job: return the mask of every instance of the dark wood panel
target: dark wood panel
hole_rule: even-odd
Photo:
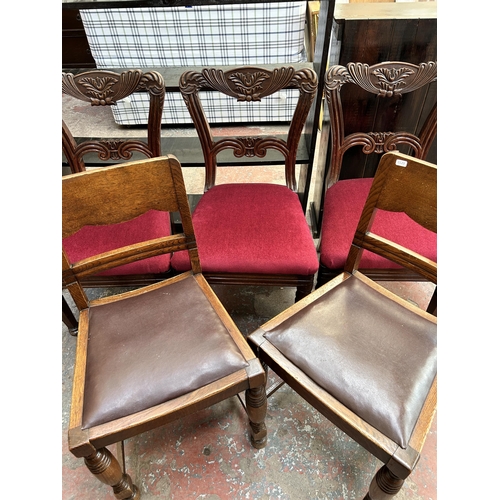
[[[62,9],[62,67],[96,68],[96,64],[91,52],[80,16],[79,11]]]

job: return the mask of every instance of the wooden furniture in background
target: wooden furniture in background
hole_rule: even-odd
[[[150,430],[246,391],[246,410],[250,421],[251,443],[256,448],[265,447],[267,438],[266,418],[265,372],[236,326],[201,273],[196,242],[180,164],[174,156],[167,156],[69,175],[62,178],[62,238],[66,238],[85,226],[115,224],[135,218],[151,210],[180,213],[183,232],[127,246],[73,263],[63,249],[63,282],[71,294],[80,312],[68,441],[70,450],[75,456],[84,458],[88,468],[99,480],[111,486],[117,499],[139,498],[140,494],[128,475],[108,449],[109,445]],[[91,301],[84,292],[82,279],[90,274],[133,261],[183,249],[188,250],[192,269],[173,278],[126,293]]]
[[[297,297],[305,296],[312,290],[318,265],[316,248],[296,190],[297,184],[295,173],[298,143],[310,108],[316,96],[317,80],[315,73],[311,69],[296,70],[292,67],[282,67],[269,71],[263,68],[252,68],[247,66],[224,71],[218,68],[206,68],[200,72],[188,71],[181,76],[179,86],[199,137],[205,160],[205,191],[193,212],[193,218],[204,275],[211,284],[266,285],[297,287]],[[289,86],[299,90],[299,97],[286,139],[269,136],[234,137],[221,139],[214,138],[199,96],[201,90],[217,91],[245,104],[259,105],[261,100]],[[217,156],[221,150],[231,150],[237,158],[243,156],[265,158],[268,150],[275,150],[283,155],[284,163],[283,181],[282,185],[267,183],[238,183],[216,184]],[[177,252],[172,258],[172,267],[178,271],[185,271],[189,266],[187,252]]]
[[[437,61],[437,2],[378,2],[374,3],[338,3],[335,8],[335,19],[340,28],[341,49],[338,62],[331,63],[346,66],[349,62],[356,61],[371,65],[386,61],[403,61],[417,65],[422,62]],[[427,90],[416,95],[413,102],[414,114],[404,115],[404,129],[417,133],[422,125],[421,116],[427,116],[437,99],[437,84],[432,84]],[[364,156],[361,152],[352,150],[346,156],[346,161],[350,166],[349,172],[371,169],[373,174],[379,159]],[[361,130],[359,121],[360,117],[351,113],[345,120],[346,134]],[[436,142],[429,149],[428,160],[436,164]],[[344,102],[346,106],[351,106],[351,98],[346,94]],[[354,167],[355,163],[364,167]]]
[[[62,59],[63,67],[74,68],[96,68],[96,63],[92,55],[81,18],[80,14],[78,10],[68,10],[62,9]]]
[[[370,66],[360,63],[349,63],[347,67],[338,65],[331,67],[326,78],[325,93],[330,119],[331,143],[331,161],[326,178],[324,201],[321,225],[320,266],[316,286],[320,286],[343,271],[357,224],[373,180],[373,172],[369,169],[354,173],[345,173],[350,164],[344,161],[344,156],[354,149],[366,156],[372,156],[372,162],[379,159],[383,153],[397,149],[421,159],[426,158],[437,132],[437,104],[435,103],[428,116],[419,115],[421,126],[417,134],[407,129],[408,117],[415,113],[415,102],[420,102],[422,96],[437,79],[437,63],[431,61],[415,65],[405,62],[387,61]],[[384,214],[378,216],[375,226],[380,233],[436,261],[437,245],[435,234],[420,227],[403,214]],[[421,276],[370,252],[365,252],[359,268],[372,278],[403,280],[413,279],[422,280]],[[353,115],[357,117],[359,130],[347,134],[345,123]]]
[[[248,337],[259,358],[298,393],[341,430],[384,463],[372,481],[364,500],[386,500],[397,494],[417,463],[436,410],[437,364],[436,354],[437,336],[437,318],[393,294],[359,272],[358,267],[362,252],[367,250],[376,252],[422,274],[425,279],[437,283],[437,264],[370,231],[373,215],[377,210],[402,211],[432,232],[437,231],[437,169],[435,165],[398,153],[387,153],[382,158],[356,231],[345,272],[269,321]]]

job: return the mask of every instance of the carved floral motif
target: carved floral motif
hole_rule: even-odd
[[[375,144],[374,152],[377,153],[384,153],[385,151],[385,147],[384,147],[388,139],[395,135],[394,134],[393,132],[371,132],[367,134],[374,140]]]
[[[350,62],[346,67],[338,65],[331,67],[328,71],[325,82],[326,90],[337,91],[346,83],[354,83],[367,91],[383,97],[389,97],[410,92],[435,80],[437,76],[437,62],[430,61],[416,65],[410,63],[392,62],[384,62],[371,66],[367,64]]]
[[[381,68],[375,69],[372,73],[379,81],[381,95],[391,97],[399,90],[406,85],[405,79],[409,77],[415,73],[412,69],[405,67],[399,68]]]
[[[91,99],[92,105],[109,105],[114,103],[112,96],[114,94],[112,87],[119,81],[115,78],[107,76],[104,77],[89,78],[82,78],[79,83],[87,90],[87,94]]]
[[[229,80],[233,82],[239,92],[237,99],[239,101],[261,101],[260,94],[262,90],[262,83],[266,81],[269,77],[269,75],[263,72],[246,73],[248,74],[240,73],[235,73],[229,76]]]
[[[107,149],[109,153],[109,157],[114,160],[119,160],[121,157],[120,151],[121,147],[126,141],[122,140],[104,140],[99,142]]]

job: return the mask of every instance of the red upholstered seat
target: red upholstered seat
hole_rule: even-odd
[[[270,184],[251,183],[247,184],[222,184],[213,187],[204,194],[193,213],[193,220],[201,266],[204,272],[251,273],[314,275],[318,269],[319,263],[315,246],[297,194],[285,186]],[[174,253],[171,266],[178,271],[188,270],[190,266],[187,251]]]
[[[171,229],[169,213],[151,210],[132,220],[118,224],[102,226],[86,226],[76,233],[63,239],[63,247],[72,262],[76,262],[89,257],[135,243],[171,235]],[[170,254],[162,255],[120,266],[100,273],[100,275],[112,275],[155,274],[169,271],[171,258]]]
[[[352,179],[339,181],[327,190],[325,197],[322,231],[320,260],[321,264],[331,269],[343,269],[345,264],[353,237],[373,180],[371,177],[361,179]],[[392,240],[432,260],[437,262],[437,238],[436,234],[420,226],[405,214],[382,211],[378,211],[372,228],[374,233]],[[359,269],[392,269],[401,267],[395,263],[366,250],[362,256]],[[338,218],[337,213],[344,214]]]

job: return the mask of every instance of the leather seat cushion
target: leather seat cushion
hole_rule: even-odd
[[[86,226],[72,235],[63,239],[63,247],[71,262],[77,262],[83,259],[125,246],[136,243],[170,235],[171,231],[170,217],[169,213],[155,210],[151,210],[134,219],[117,224],[102,226]],[[98,274],[115,276],[120,275],[149,274],[164,273],[170,269],[171,254],[164,254],[113,268]]]
[[[320,262],[329,269],[343,269],[355,232],[359,220],[373,181],[372,177],[362,179],[352,179],[339,181],[328,190],[325,196],[320,251]],[[422,227],[403,213],[396,213],[379,210],[376,214],[372,228],[372,232],[391,240],[432,260],[437,263],[437,234]],[[359,267],[361,269],[383,269],[400,268],[401,266],[385,258],[364,250]]]
[[[193,212],[193,223],[197,241],[201,266],[204,272],[282,274],[312,275],[318,270],[319,262],[313,238],[297,194],[293,192],[285,186],[259,183],[225,184],[214,186],[204,194]],[[172,259],[172,267],[180,272],[190,268],[187,251],[175,253]]]
[[[402,447],[406,447],[437,371],[436,346],[437,342],[436,325],[386,297],[354,277],[350,278],[265,335],[266,339],[315,382],[349,409]]]
[[[137,296],[90,308],[88,354],[85,383],[83,415],[83,427],[87,428],[149,408],[190,392],[246,367],[247,363],[193,276],[183,280]]]

